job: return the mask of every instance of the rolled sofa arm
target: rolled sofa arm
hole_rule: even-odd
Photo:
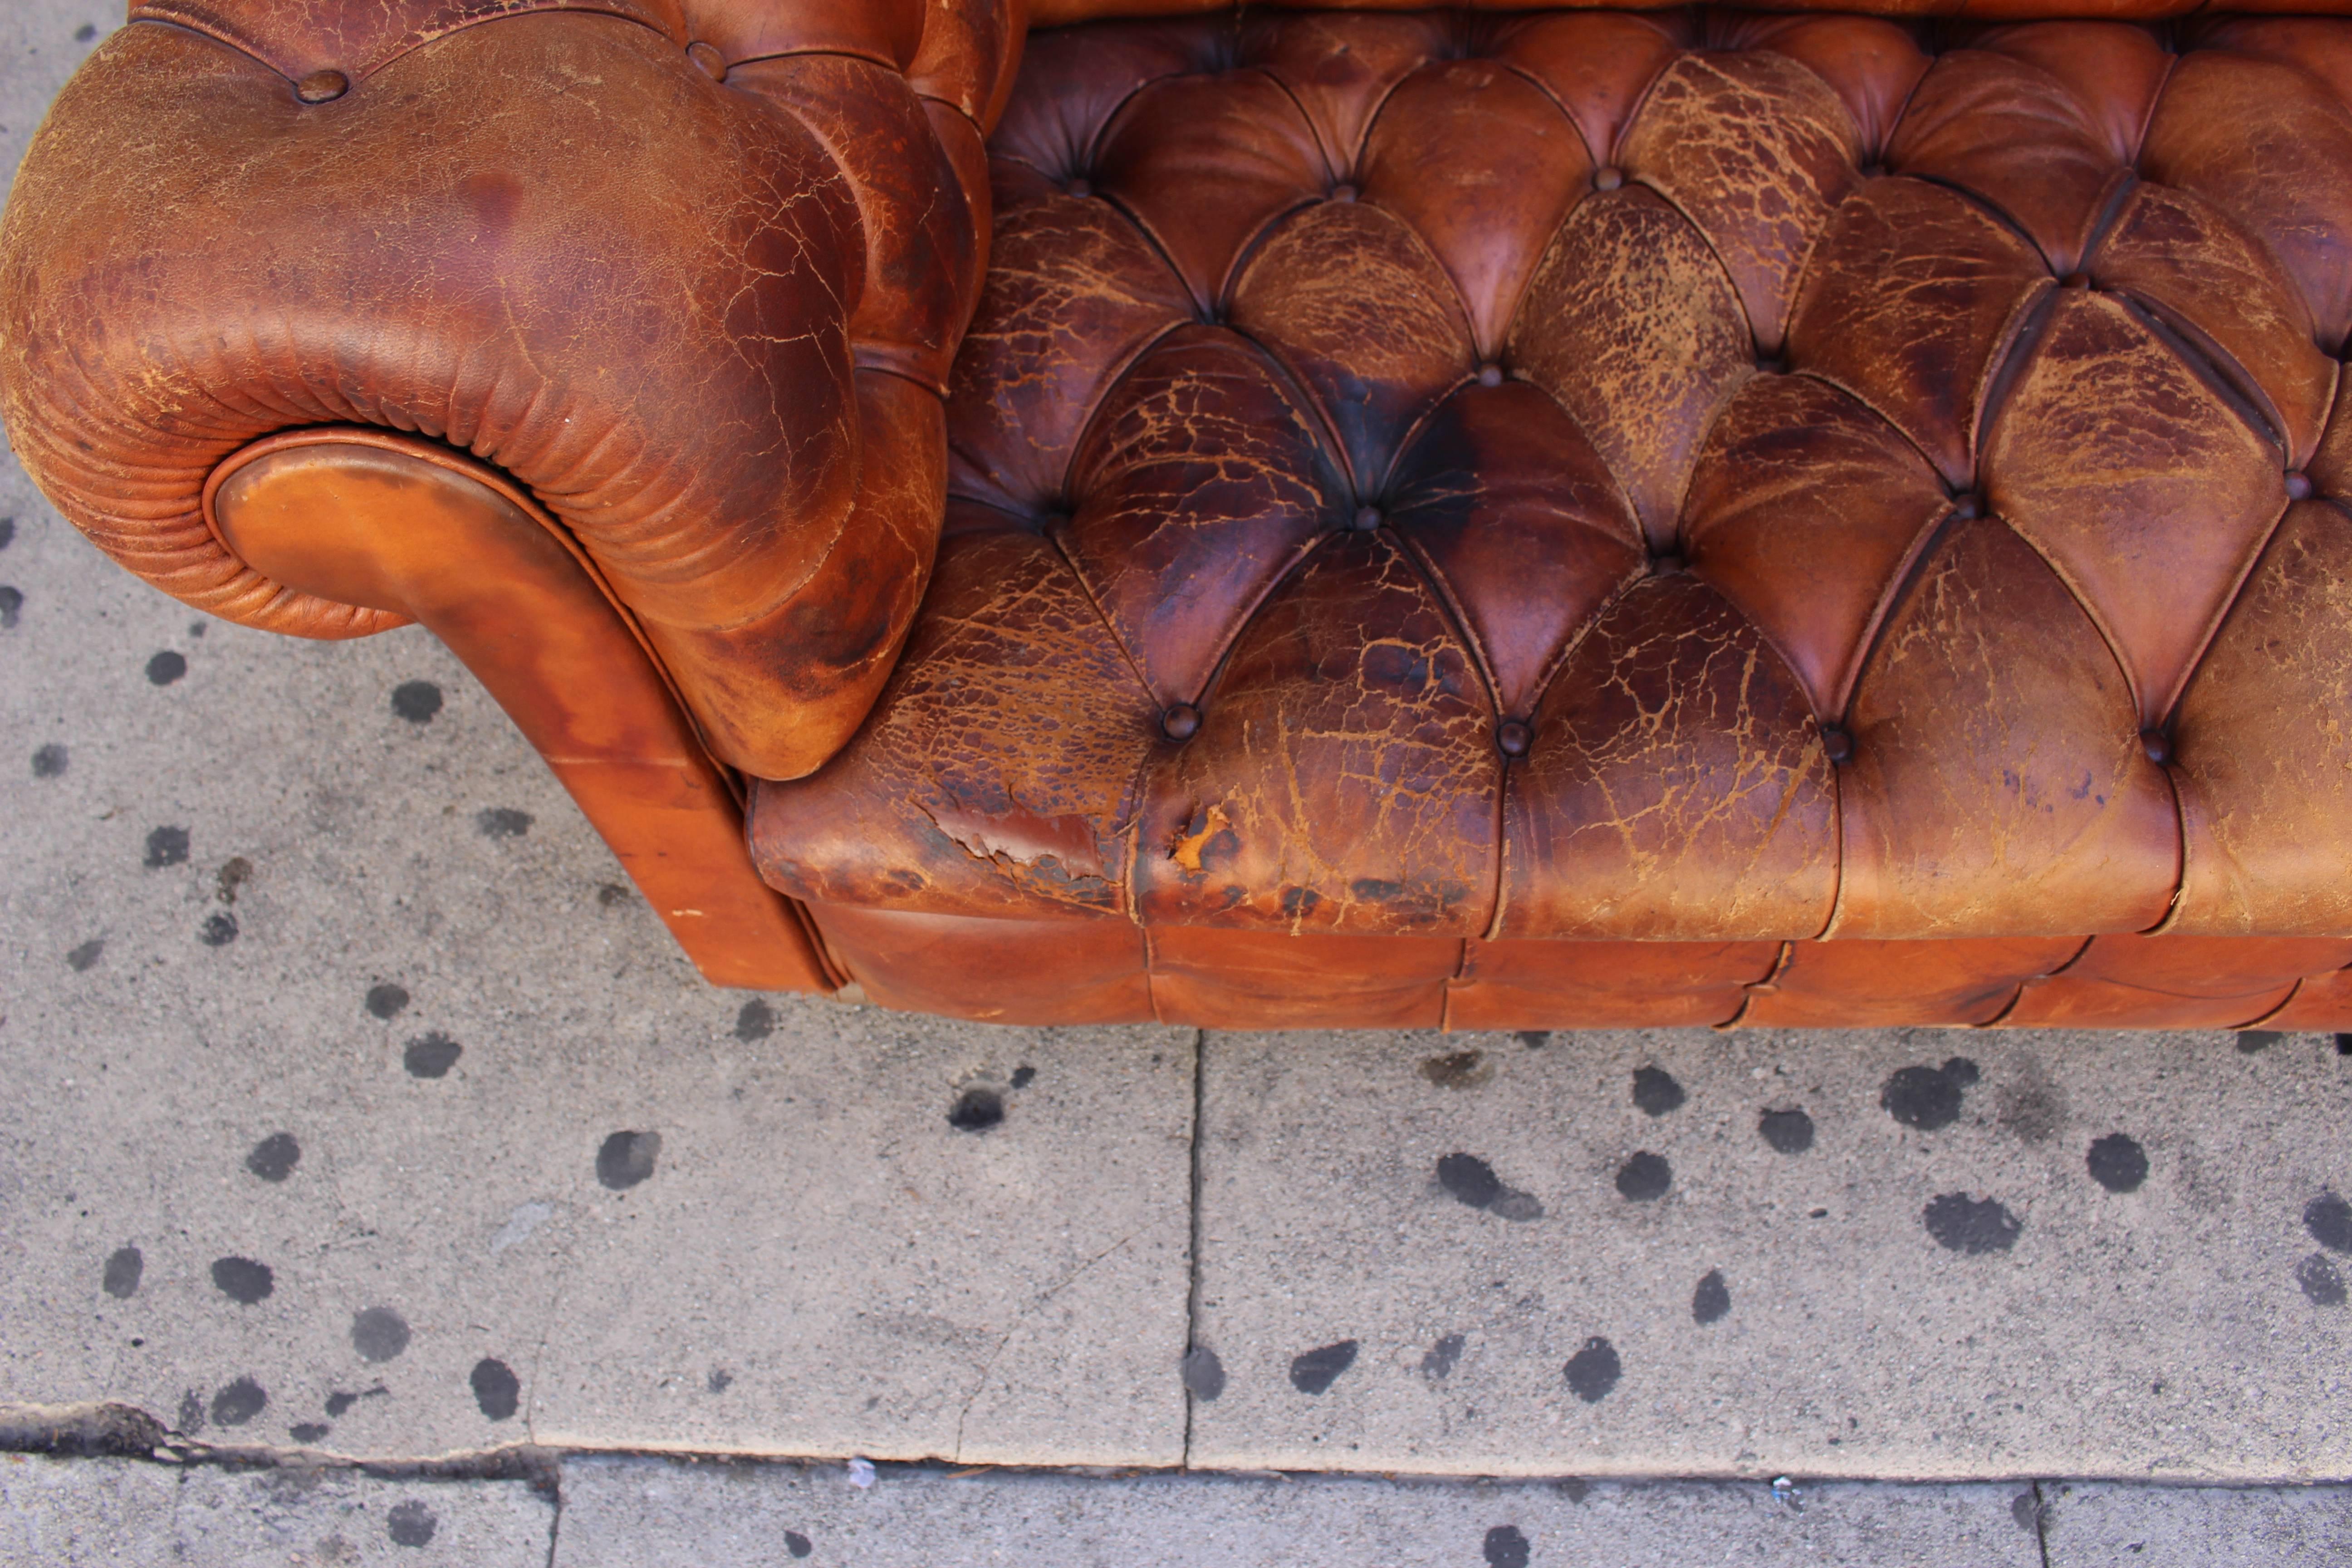
[[[1003,100],[1020,46],[1019,0],[142,0],[61,94],[26,158],[0,231],[0,411],[20,460],[68,519],[126,567],[193,605],[251,626],[317,637],[359,636],[401,623],[404,611],[327,597],[278,573],[240,556],[205,510],[207,479],[256,441],[300,427],[375,426],[476,458],[559,526],[664,670],[711,753],[751,774],[789,779],[817,768],[857,725],[888,670],[923,587],[942,512],[944,376],[977,292],[988,222],[982,129]]]

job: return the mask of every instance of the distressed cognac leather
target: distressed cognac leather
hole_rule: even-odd
[[[418,614],[480,669],[720,979],[824,987],[845,976],[887,1005],[1008,1021],[1434,1027],[1951,1026],[2325,1028],[2352,1026],[2352,424],[2339,374],[2352,326],[2352,21],[2186,15],[2186,0],[2117,0],[2103,21],[2050,19],[2047,0],[1827,13],[1192,5],[1034,35],[1013,0],[144,0],[57,104],[0,226],[0,411],[36,479],[102,547],[191,604],[304,636],[355,636]],[[319,457],[350,424],[445,477],[408,498],[461,563],[402,540],[401,476],[380,457]],[[733,807],[695,745],[752,773],[751,859],[810,924],[717,862]],[[736,919],[695,939],[687,889],[702,875]],[[1122,16],[1131,0],[1039,0],[1046,22]]]
[[[950,393],[949,525],[929,600],[868,724],[824,771],[757,791],[753,849],[772,884],[810,902],[840,962],[877,994],[1051,1018],[1061,983],[1128,1017],[1535,1026],[1547,1022],[2248,1022],[2352,959],[2352,521],[2338,366],[2352,323],[2352,24],[2329,18],[1925,27],[1859,16],[1265,12],[1078,26],[1034,36],[991,153],[997,223],[990,274]],[[951,963],[979,919],[1035,922],[1034,962],[1008,969],[1005,930]],[[1641,956],[1704,951],[1717,969],[1675,980]],[[1613,975],[1651,1002],[1601,1004]]]
[[[508,472],[572,533],[646,632],[715,753],[746,771],[787,777],[816,766],[856,724],[880,684],[920,595],[940,520],[944,375],[975,296],[989,225],[981,140],[1010,81],[1022,26],[1014,0],[143,0],[58,99],[18,176],[0,239],[0,403],[18,458],[70,519],[126,566],[193,605],[247,624],[321,637],[366,634],[398,617],[305,593],[240,561],[205,525],[197,497],[214,467],[257,437],[304,425],[365,424],[425,434]]]

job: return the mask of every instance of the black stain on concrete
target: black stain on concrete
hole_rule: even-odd
[[[215,896],[224,905],[234,905],[241,889],[252,878],[253,868],[251,862],[244,857],[233,857],[222,864],[215,874]]]
[[[1530,1546],[1523,1532],[1515,1526],[1507,1524],[1490,1528],[1485,1534],[1482,1555],[1488,1568],[1528,1568],[1530,1562]]]
[[[243,1257],[230,1256],[216,1259],[211,1266],[211,1277],[216,1288],[232,1300],[243,1305],[256,1304],[270,1296],[274,1289],[274,1272],[267,1264]]]
[[[207,917],[198,930],[198,939],[205,945],[215,948],[225,947],[235,941],[239,933],[239,924],[233,914],[224,910],[215,912]]]
[[[653,1175],[662,1144],[659,1133],[649,1131],[619,1131],[609,1135],[601,1144],[595,1159],[595,1170],[598,1181],[608,1189],[621,1191],[634,1187]]]
[[[142,864],[146,868],[160,868],[185,863],[190,856],[190,832],[185,826],[163,826],[152,829],[146,837]]]
[[[1026,1064],[1023,1064],[1016,1067],[1010,1079],[1010,1087],[1015,1090],[1025,1089],[1034,1082],[1037,1075],[1035,1067]]]
[[[1759,1118],[1759,1132],[1768,1145],[1777,1152],[1786,1155],[1802,1154],[1812,1147],[1815,1135],[1814,1122],[1802,1107],[1784,1110],[1765,1110]]]
[[[364,1005],[367,1012],[379,1020],[390,1021],[408,1005],[411,998],[405,988],[394,983],[381,983],[371,987],[365,995]]]
[[[250,1376],[239,1376],[215,1393],[210,1404],[210,1418],[214,1425],[224,1426],[242,1426],[253,1420],[268,1405],[268,1394],[261,1385]]]
[[[1484,1160],[1465,1152],[1453,1152],[1440,1158],[1436,1164],[1436,1177],[1444,1190],[1461,1203],[1482,1210],[1502,1194],[1503,1186],[1491,1166]]]
[[[190,1390],[184,1393],[179,1404],[173,1430],[183,1435],[191,1436],[201,1433],[206,1425],[204,1401],[196,1391]]]
[[[2042,1518],[2042,1505],[2031,1490],[2021,1492],[2012,1499],[2011,1508],[2011,1517],[2021,1529],[2030,1533],[2039,1534]]]
[[[92,938],[78,945],[66,954],[66,963],[70,970],[77,973],[86,972],[99,962],[105,950],[105,938]]]
[[[1515,1037],[1524,1047],[1533,1049],[1542,1048],[1547,1046],[1550,1037],[1550,1031],[1539,1030],[1523,1030],[1517,1032]]]
[[[299,1444],[308,1446],[321,1442],[331,1431],[331,1426],[321,1423],[298,1423],[289,1428],[289,1436]]]
[[[2308,1233],[2325,1247],[2338,1253],[2352,1253],[2352,1205],[2331,1190],[2310,1201],[2304,1210],[2303,1220]]]
[[[1898,1069],[1883,1086],[1880,1104],[1896,1122],[1929,1132],[1954,1123],[1962,1112],[1964,1091],[1979,1080],[1980,1073],[1975,1063],[1966,1058],[1951,1058],[1940,1068],[1915,1066]]]
[[[394,1505],[387,1514],[387,1531],[393,1542],[403,1547],[421,1548],[429,1544],[436,1534],[436,1520],[429,1507],[421,1501],[412,1500]]]
[[[145,676],[149,682],[157,687],[166,687],[181,679],[187,672],[187,664],[184,656],[174,650],[163,650],[153,655],[145,666]]]
[[[1943,1248],[1970,1256],[2010,1251],[2021,1231],[2021,1223],[1995,1199],[1973,1200],[1961,1192],[1938,1195],[1927,1205],[1921,1217],[1928,1233]]]
[[[119,1299],[127,1299],[137,1293],[143,1272],[143,1255],[136,1246],[126,1246],[117,1249],[107,1258],[102,1268],[101,1286],[107,1295]]]
[[[1672,1186],[1671,1164],[1664,1156],[1647,1151],[1639,1151],[1626,1160],[1617,1173],[1614,1184],[1621,1195],[1633,1202],[1649,1202],[1662,1198]]]
[[[753,1042],[769,1037],[775,1025],[775,1015],[772,1005],[763,1000],[756,999],[746,1003],[740,1009],[733,1031],[734,1036],[739,1041]]]
[[[731,1372],[722,1368],[712,1368],[706,1377],[706,1391],[713,1395],[721,1394],[731,1385],[736,1379]]]
[[[1582,1402],[1594,1405],[1609,1394],[1622,1379],[1622,1368],[1618,1352],[1607,1339],[1594,1335],[1567,1362],[1563,1374],[1571,1392]]]
[[[2116,1132],[2102,1137],[2091,1144],[2085,1161],[2091,1177],[2109,1192],[2121,1194],[2136,1191],[2145,1183],[2150,1170],[2143,1146],[2126,1133]]]
[[[796,1559],[804,1559],[812,1554],[814,1548],[809,1537],[798,1531],[787,1530],[783,1533],[784,1543],[790,1555]]]
[[[1451,1332],[1443,1336],[1425,1352],[1420,1363],[1420,1370],[1425,1376],[1438,1380],[1445,1379],[1458,1365],[1466,1345],[1465,1336],[1459,1332]]]
[[[340,1418],[354,1406],[360,1397],[358,1394],[344,1392],[331,1392],[324,1402],[324,1407],[330,1418]]]
[[[2236,1047],[2240,1053],[2250,1055],[2256,1054],[2286,1038],[2284,1032],[2266,1030],[2242,1030],[2236,1034]]]
[[[244,1162],[248,1172],[265,1181],[275,1184],[285,1182],[300,1161],[301,1151],[298,1142],[290,1133],[280,1131],[269,1135],[254,1145]]]
[[[1688,1100],[1685,1091],[1671,1073],[1651,1065],[1636,1069],[1633,1076],[1632,1102],[1643,1113],[1654,1118],[1662,1117],[1682,1107]]]
[[[609,910],[625,905],[633,901],[634,895],[629,888],[620,883],[605,882],[598,886],[596,896],[599,906]]]
[[[411,724],[421,725],[430,722],[442,709],[444,700],[441,689],[431,681],[411,680],[396,686],[391,695],[391,707],[395,716]]]
[[[1002,1095],[993,1089],[981,1085],[963,1089],[950,1108],[947,1119],[950,1127],[958,1131],[976,1133],[984,1132],[1001,1124],[1006,1117]]]
[[[1711,1269],[1699,1279],[1694,1291],[1691,1307],[1693,1321],[1701,1325],[1710,1325],[1719,1321],[1729,1314],[1732,1303],[1727,1282],[1719,1269]]]
[[[475,818],[478,830],[482,836],[495,840],[520,837],[527,834],[534,820],[529,814],[514,808],[496,807],[483,809],[478,812]]]
[[[48,743],[37,748],[31,758],[31,772],[35,778],[52,779],[64,775],[69,766],[69,755],[67,746],[56,743]]]
[[[1360,1346],[1357,1341],[1349,1339],[1308,1351],[1294,1357],[1289,1369],[1289,1381],[1297,1391],[1311,1395],[1319,1395],[1328,1390],[1339,1377],[1355,1364]]]
[[[2301,1290],[2314,1305],[2331,1308],[2345,1306],[2347,1297],[2347,1282],[2342,1273],[2324,1253],[2313,1253],[2296,1267],[2294,1277]]]
[[[1417,1067],[1418,1074],[1433,1086],[1450,1089],[1467,1089],[1483,1084],[1492,1078],[1494,1069],[1482,1052],[1474,1048],[1426,1058]]]
[[[496,1422],[511,1418],[519,1409],[520,1387],[517,1375],[502,1360],[483,1357],[472,1369],[469,1381],[478,1406],[488,1419]]]
[[[1183,1386],[1192,1396],[1203,1402],[1214,1402],[1226,1387],[1226,1374],[1220,1359],[1212,1348],[1196,1344],[1180,1361],[1180,1375]]]
[[[419,1079],[437,1079],[445,1078],[463,1054],[463,1046],[439,1031],[429,1032],[408,1041],[404,1049],[403,1065],[407,1074]]]
[[[376,1306],[362,1310],[353,1316],[349,1335],[354,1350],[365,1363],[379,1363],[394,1360],[404,1352],[411,1342],[411,1329],[399,1312],[388,1307]]]

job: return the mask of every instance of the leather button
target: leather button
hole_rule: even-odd
[[[1328,193],[1328,199],[1334,202],[1349,203],[1356,201],[1359,196],[1358,187],[1352,184],[1341,183],[1334,185]]]
[[[1524,757],[1530,748],[1532,740],[1531,727],[1525,721],[1514,719],[1505,721],[1496,728],[1496,738],[1498,748],[1506,756],[1513,758]]]
[[[715,81],[723,81],[728,74],[728,68],[723,56],[716,46],[703,41],[696,41],[688,45],[686,52],[689,59],[707,76]]]
[[[1952,516],[1958,521],[1971,521],[1986,515],[1987,508],[1982,499],[1977,493],[1969,492],[1952,498]]]
[[[296,94],[299,100],[307,104],[318,104],[333,100],[344,95],[349,89],[350,80],[342,71],[326,68],[305,76],[296,86]]]
[[[1822,725],[1820,731],[1824,752],[1834,765],[1844,765],[1852,760],[1854,749],[1852,735],[1842,728],[1834,725]]]
[[[2160,730],[2152,729],[2142,731],[2139,738],[2145,752],[2150,761],[2159,765],[2171,762],[2172,751],[2170,738]]]
[[[1600,191],[1614,191],[1623,184],[1623,173],[1615,166],[1605,165],[1596,169],[1592,176],[1593,188]]]
[[[1077,198],[1087,198],[1092,195],[1091,183],[1084,177],[1074,177],[1066,183],[1064,188],[1066,195]]]
[[[1662,576],[1679,573],[1685,568],[1685,557],[1680,552],[1667,552],[1652,556],[1648,563],[1650,574],[1654,576]]]
[[[2092,287],[2092,279],[2086,272],[2075,271],[2065,275],[2061,280],[2062,286],[2067,289],[2079,290],[2087,289]]]
[[[1502,367],[1496,363],[1489,362],[1480,365],[1476,374],[1477,384],[1488,388],[1499,386],[1505,378]]]
[[[1186,741],[1197,732],[1201,722],[1201,715],[1197,708],[1188,703],[1176,703],[1166,709],[1160,718],[1160,730],[1169,739],[1179,742]]]
[[[1349,526],[1355,531],[1369,532],[1376,531],[1381,524],[1384,516],[1379,508],[1368,504],[1359,508],[1350,520]]]
[[[2314,487],[2308,476],[2300,470],[2290,470],[2284,477],[2284,490],[2291,500],[2302,500],[2309,499],[2314,492]]]
[[[1861,166],[1858,172],[1863,180],[1874,180],[1887,177],[1889,171],[1884,163],[1873,163]]]
[[[1789,366],[1787,360],[1780,356],[1759,357],[1756,369],[1761,374],[1772,375],[1782,375],[1788,374]]]

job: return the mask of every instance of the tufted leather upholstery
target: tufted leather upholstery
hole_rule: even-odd
[[[2178,29],[2066,21],[1937,34],[1871,17],[1562,12],[1521,16],[1276,13],[1083,26],[1035,36],[992,151],[995,258],[950,391],[950,522],[929,605],[871,721],[833,765],[756,799],[754,850],[772,884],[826,909],[1391,938],[1466,939],[1777,942],[1811,940],[2052,939],[2001,984],[2053,973],[2095,934],[2336,938],[2352,930],[2352,426],[2336,395],[2352,307],[2352,23],[2232,18]]]
[[[204,521],[205,479],[232,451],[280,427],[351,422],[423,432],[511,472],[573,533],[667,663],[711,748],[738,767],[782,777],[816,766],[864,715],[919,600],[938,527],[943,451],[940,392],[983,267],[988,210],[981,140],[1009,85],[1022,26],[1016,0],[142,0],[58,98],[19,175],[0,242],[0,403],[18,457],[71,520],[128,567],[195,605],[251,625],[320,637],[367,634],[399,617],[299,592],[238,562]]]

